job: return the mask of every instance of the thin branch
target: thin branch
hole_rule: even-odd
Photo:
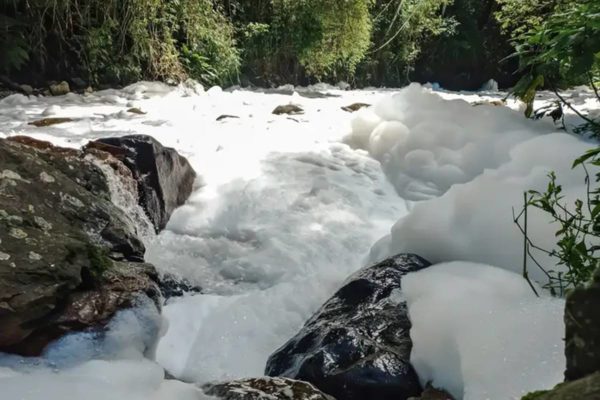
[[[596,96],[599,101],[600,101],[600,94],[599,90],[594,83],[593,76],[592,74],[588,72],[588,78],[590,82],[590,84],[595,93]]]
[[[527,212],[528,208],[527,193],[523,193],[524,201],[524,222],[525,220],[524,227],[524,240],[523,263],[523,269],[522,274],[537,297],[540,297],[536,290],[532,282],[530,281],[527,269],[528,250],[529,248],[527,238],[527,233],[528,223]]]
[[[587,122],[591,124],[596,126],[600,126],[600,124],[585,116],[573,106],[563,97],[562,97],[554,86],[552,86],[552,90],[559,99],[569,108],[573,111],[581,118]]]

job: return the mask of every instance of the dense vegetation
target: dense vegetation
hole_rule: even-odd
[[[536,91],[543,87],[551,89],[556,94],[558,109],[569,108],[586,122],[577,131],[600,139],[600,120],[582,113],[570,104],[559,92],[560,87],[569,85],[586,84],[592,88],[599,103],[600,99],[598,84],[600,77],[600,3],[596,0],[580,0],[575,2],[564,0],[502,0],[507,7],[503,9],[500,19],[504,21],[503,26],[514,28],[512,35],[523,76],[514,88],[514,93],[527,103],[526,115],[531,115]],[[582,168],[585,173],[586,197],[570,202],[555,174],[551,172],[546,190],[541,192],[532,190],[524,194],[524,209],[515,219],[524,236],[524,255],[523,276],[528,279],[528,255],[532,259],[536,268],[540,268],[548,278],[547,288],[554,294],[563,295],[567,289],[590,282],[594,273],[600,266],[600,172],[600,147],[596,147],[574,161],[573,168]],[[556,229],[556,243],[553,249],[544,249],[535,244],[535,238],[529,237],[527,229],[527,211],[531,208],[541,210],[548,215]],[[544,253],[556,259],[559,269],[550,268],[537,262],[531,250]],[[528,13],[534,17],[519,19],[523,12]],[[543,6],[536,10],[535,5]]]
[[[503,86],[512,86],[521,76],[531,74],[524,69],[518,71],[518,59],[510,56],[519,46],[532,45],[530,31],[539,27],[552,15],[563,13],[588,2],[571,0],[218,0],[0,0],[0,73],[19,81],[41,82],[79,77],[94,84],[122,84],[141,79],[183,80],[189,76],[206,84],[254,83],[259,85],[304,84],[319,81],[347,81],[355,85],[401,85],[411,80],[439,81],[444,87],[474,89],[492,77]],[[564,65],[557,70],[559,82],[572,74]]]

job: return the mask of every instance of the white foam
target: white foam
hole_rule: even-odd
[[[413,342],[411,361],[423,384],[430,382],[435,386],[448,390],[456,399],[473,400],[487,399],[491,400],[518,399],[530,391],[548,389],[561,381],[565,362],[562,339],[564,330],[563,318],[564,300],[552,298],[547,295],[538,298],[521,276],[501,269],[484,265],[461,262],[434,265],[427,269],[407,275],[402,282],[403,294],[406,299],[412,324],[411,335]]]

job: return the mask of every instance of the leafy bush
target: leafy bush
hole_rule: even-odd
[[[67,77],[72,74],[85,74],[92,82],[125,83],[144,78],[177,81],[191,76],[209,84],[224,82],[234,75],[239,65],[239,59],[234,40],[232,26],[210,0],[180,0],[174,1],[152,0],[42,0],[34,1],[14,0],[12,9],[3,14],[20,22],[28,21],[27,27],[19,32],[28,42],[29,51],[33,56],[29,68],[42,71],[45,75]]]
[[[572,206],[566,203],[562,188],[558,183],[554,173],[549,174],[549,181],[546,192],[530,191],[525,194],[525,202],[523,211],[514,219],[524,235],[524,261],[523,270],[524,278],[528,277],[527,255],[534,260],[535,265],[542,270],[548,278],[547,288],[555,295],[564,295],[566,289],[588,282],[600,264],[600,173],[595,173],[591,177],[589,172],[590,168],[600,168],[600,147],[588,152],[573,162],[573,168],[579,167],[584,169],[586,175],[587,195],[584,200],[577,199]],[[527,226],[527,210],[531,207],[544,211],[559,228],[556,232],[557,243],[555,249],[545,249],[538,247],[528,235]],[[535,249],[557,259],[557,265],[564,266],[564,270],[557,271],[542,265],[536,261],[530,249]]]
[[[24,32],[26,25],[24,22],[12,17],[8,16],[9,13],[13,15],[16,13],[15,4],[11,1],[0,1],[0,48],[3,49],[0,61],[0,72],[7,73],[20,68],[28,61],[29,57],[27,46],[25,39]]]
[[[514,89],[514,93],[526,102],[527,106],[526,115],[530,116],[533,111],[533,101],[537,90],[545,86],[550,88],[558,94],[558,88],[562,85],[587,83],[593,86],[600,73],[600,8],[600,2],[593,0],[561,1],[552,12],[539,24],[532,23],[532,27],[525,33],[515,39],[517,52],[520,60],[520,70],[525,74]],[[597,123],[582,116],[589,123],[593,124]],[[569,103],[562,101],[565,106],[570,107]]]
[[[246,73],[253,79],[261,81],[265,84],[298,83],[306,83],[308,79],[341,79],[352,75],[359,61],[364,57],[369,44],[371,25],[369,13],[370,0],[274,0],[268,1],[254,0],[246,4],[242,2],[230,2],[232,17],[236,25]]]
[[[547,17],[549,18],[558,5],[566,2],[563,0],[497,0],[499,7],[495,14],[495,17],[499,23],[504,33],[509,34],[511,38],[516,39],[531,30],[539,28]]]
[[[296,56],[308,75],[318,78],[342,72],[353,74],[357,64],[364,56],[369,44],[371,25],[368,7],[369,0],[341,0],[333,1],[311,0],[273,0],[275,16],[274,27],[281,35],[281,43],[290,56]]]

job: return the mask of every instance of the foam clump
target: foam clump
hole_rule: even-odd
[[[547,128],[542,124],[536,124],[523,118],[515,111],[502,107],[481,107],[475,112],[472,105],[462,99],[446,100],[417,84],[412,84],[393,95],[385,98],[373,107],[360,111],[352,123],[352,133],[345,140],[354,147],[365,149],[375,158],[380,161],[386,174],[401,196],[409,200],[424,200],[440,196],[455,184],[468,182],[488,168],[495,168],[508,161],[509,151],[519,143],[530,139]]]
[[[530,391],[550,388],[562,380],[562,372],[565,364],[562,337],[565,328],[562,319],[564,300],[547,296],[537,297],[522,277],[517,274],[486,265],[463,262],[453,262],[434,266],[408,275],[402,281],[403,294],[406,299],[412,324],[411,335],[413,342],[411,361],[424,385],[429,381],[436,387],[444,388],[456,398],[466,400],[501,400],[511,398],[519,398]]]
[[[572,160],[585,152],[591,145],[571,135],[557,133],[537,137],[518,145],[509,153],[510,160],[497,169],[487,170],[466,184],[452,186],[443,196],[415,204],[411,212],[397,222],[391,230],[390,235],[380,240],[371,250],[372,262],[402,252],[414,252],[435,263],[462,260],[489,264],[520,273],[523,267],[523,235],[513,220],[513,209],[517,214],[523,206],[523,193],[528,190],[545,190],[549,171],[555,171],[563,187],[566,202],[572,204],[575,198],[585,198],[585,173],[580,169],[571,169]],[[556,242],[555,233],[559,227],[555,224],[550,224],[551,219],[547,214],[530,207],[528,218],[528,234],[535,243],[545,249],[552,249]],[[530,276],[543,285],[547,282],[546,275],[529,259]],[[532,250],[538,262],[551,270],[557,261],[543,253]]]

